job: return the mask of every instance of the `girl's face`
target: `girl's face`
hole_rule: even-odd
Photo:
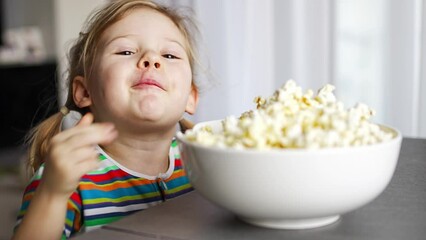
[[[110,121],[115,123],[118,128],[137,126],[152,130],[158,127],[175,126],[185,111],[192,114],[195,110],[197,99],[197,92],[192,86],[192,73],[186,49],[187,42],[182,34],[176,26],[169,18],[154,10],[146,8],[140,8],[130,12],[122,19],[105,30],[101,37],[100,47],[97,56],[92,77],[89,81],[85,81],[88,93],[91,101],[90,106],[95,116],[97,121]]]

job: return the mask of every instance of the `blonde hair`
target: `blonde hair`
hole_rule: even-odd
[[[74,103],[73,96],[72,82],[75,77],[80,76],[90,79],[91,75],[91,67],[94,63],[102,33],[109,27],[124,17],[130,12],[135,9],[142,8],[150,8],[163,14],[173,21],[185,38],[187,42],[187,53],[192,71],[193,87],[197,90],[195,82],[194,70],[196,61],[195,46],[195,41],[193,34],[197,33],[197,29],[194,23],[189,17],[182,14],[175,10],[158,4],[150,0],[115,0],[92,14],[88,19],[85,27],[70,50],[68,57],[69,62],[68,73],[68,94],[65,106],[68,110],[72,110],[84,114],[91,110],[87,108],[80,108]],[[47,153],[50,141],[60,130],[61,124],[63,117],[67,113],[58,112],[42,122],[31,130],[27,136],[26,141],[30,146],[28,153],[28,172],[31,176],[40,167]]]

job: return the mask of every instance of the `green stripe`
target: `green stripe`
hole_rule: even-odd
[[[145,193],[141,195],[127,196],[125,196],[118,198],[113,199],[109,198],[104,198],[88,199],[84,199],[83,202],[84,202],[83,205],[86,204],[95,204],[99,203],[108,202],[119,203],[124,201],[142,199],[149,198],[157,196],[159,196],[159,193],[157,192],[153,192],[149,193]]]
[[[103,160],[107,159],[106,156],[102,155],[104,154],[99,154],[99,157],[98,155],[99,160],[103,161]]]
[[[95,175],[107,173],[108,171],[120,169],[116,166],[110,166],[108,167],[107,167],[97,170],[92,171],[87,174],[89,175]]]
[[[103,218],[88,220],[85,221],[85,225],[89,227],[94,226],[96,226],[108,224],[112,222],[116,221],[122,218],[122,216],[114,216],[116,217],[111,217]]]
[[[66,217],[65,224],[73,229],[74,228],[74,224],[73,220],[75,219],[71,219],[67,218]],[[74,215],[73,217],[75,217]]]

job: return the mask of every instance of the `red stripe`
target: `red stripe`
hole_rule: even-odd
[[[182,167],[182,163],[181,159],[175,159],[175,166],[178,167]]]
[[[80,207],[82,204],[81,196],[76,192],[73,192],[70,198],[76,205]]]
[[[40,180],[35,180],[33,181],[26,187],[25,192],[26,193],[33,191],[35,191],[35,189],[39,186],[40,182]]]
[[[116,169],[118,170],[111,170],[106,173],[102,173],[94,175],[84,175],[81,180],[84,182],[84,181],[99,182],[110,181],[114,178],[122,178],[126,176],[128,176],[129,175],[120,169]]]

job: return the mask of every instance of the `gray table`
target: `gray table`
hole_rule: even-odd
[[[348,239],[355,240],[359,239],[378,240],[409,240],[426,239],[426,139],[412,139],[404,138],[396,171],[388,187],[379,197],[369,204],[359,209],[344,215],[336,223],[320,228],[305,230],[278,230],[256,227],[240,221],[232,214],[212,204],[200,196],[196,191],[167,202],[159,206],[134,214],[108,226],[82,235],[76,239],[178,239],[209,239],[213,240],[222,239],[298,239],[335,240]]]

